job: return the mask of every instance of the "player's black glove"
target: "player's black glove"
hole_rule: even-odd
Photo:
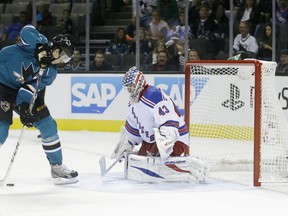
[[[53,57],[50,51],[48,44],[37,44],[35,50],[35,56],[39,64],[40,68],[44,69],[48,68],[51,64],[52,60],[53,62]]]
[[[15,112],[19,114],[20,116],[20,120],[22,124],[28,127],[33,127],[33,123],[35,122],[35,117],[30,113],[29,108],[30,105],[27,103],[23,103],[21,104],[16,106],[15,108]]]

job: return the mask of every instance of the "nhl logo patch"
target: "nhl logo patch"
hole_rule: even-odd
[[[1,109],[5,111],[6,113],[10,108],[10,103],[6,101],[1,101]]]

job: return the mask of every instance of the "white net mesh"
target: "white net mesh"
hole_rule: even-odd
[[[261,156],[261,161],[260,182],[288,182],[287,155],[287,145],[288,140],[287,131],[288,131],[287,120],[283,113],[280,103],[277,97],[277,92],[275,86],[275,68],[270,64],[264,61],[262,68],[261,74],[262,82],[261,95],[262,99],[261,112],[261,144],[260,148]]]
[[[255,65],[252,60],[248,63],[227,61],[219,63],[215,62],[193,63],[187,63],[186,66],[190,68],[190,125],[190,152],[192,156],[196,156],[207,162],[211,165],[211,170],[253,170],[254,156],[254,138],[255,78],[254,74],[255,70]],[[277,96],[274,77],[276,64],[275,62],[262,62],[261,70],[262,82],[261,96],[262,100],[261,109],[261,133],[260,156],[261,160],[260,177],[260,182],[284,182],[288,180],[286,156],[287,152],[287,133],[288,129],[286,120],[281,109]]]

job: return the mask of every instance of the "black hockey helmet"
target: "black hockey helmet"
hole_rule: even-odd
[[[63,51],[71,58],[73,56],[74,52],[74,47],[71,42],[69,38],[65,35],[61,34],[56,35],[58,36],[53,37],[52,41],[50,43],[50,48],[53,49],[60,49],[60,52]]]

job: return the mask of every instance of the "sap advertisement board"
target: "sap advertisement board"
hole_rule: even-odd
[[[128,94],[122,87],[121,83],[123,74],[59,74],[57,78],[53,84],[47,88],[46,102],[49,107],[51,113],[55,119],[67,119],[112,120],[125,120],[127,110],[128,98]],[[253,120],[253,108],[254,94],[253,79],[247,80],[241,80],[236,76],[220,76],[210,75],[205,77],[194,77],[191,81],[191,115],[197,115],[203,110],[193,111],[194,108],[200,105],[208,106],[203,97],[211,92],[217,95],[210,98],[213,102],[208,105],[212,105],[210,115],[217,114],[236,122],[251,125]],[[158,86],[164,90],[175,102],[183,115],[184,112],[184,75],[164,75],[156,74],[158,75],[147,74],[145,76],[149,84]],[[280,77],[276,79],[277,92],[275,96],[280,102],[282,109],[285,113],[286,117],[288,116],[288,77]],[[238,119],[238,112],[246,112],[246,118]],[[209,114],[201,116],[201,121],[209,120]]]
[[[59,74],[53,85],[47,88],[46,102],[53,117],[57,119],[70,119],[121,120],[125,120],[127,112],[127,108],[129,97],[128,93],[122,87],[122,80],[123,74],[66,74]],[[175,101],[182,113],[184,112],[184,75],[151,75],[147,74],[145,76],[149,84],[158,86],[165,90]]]

